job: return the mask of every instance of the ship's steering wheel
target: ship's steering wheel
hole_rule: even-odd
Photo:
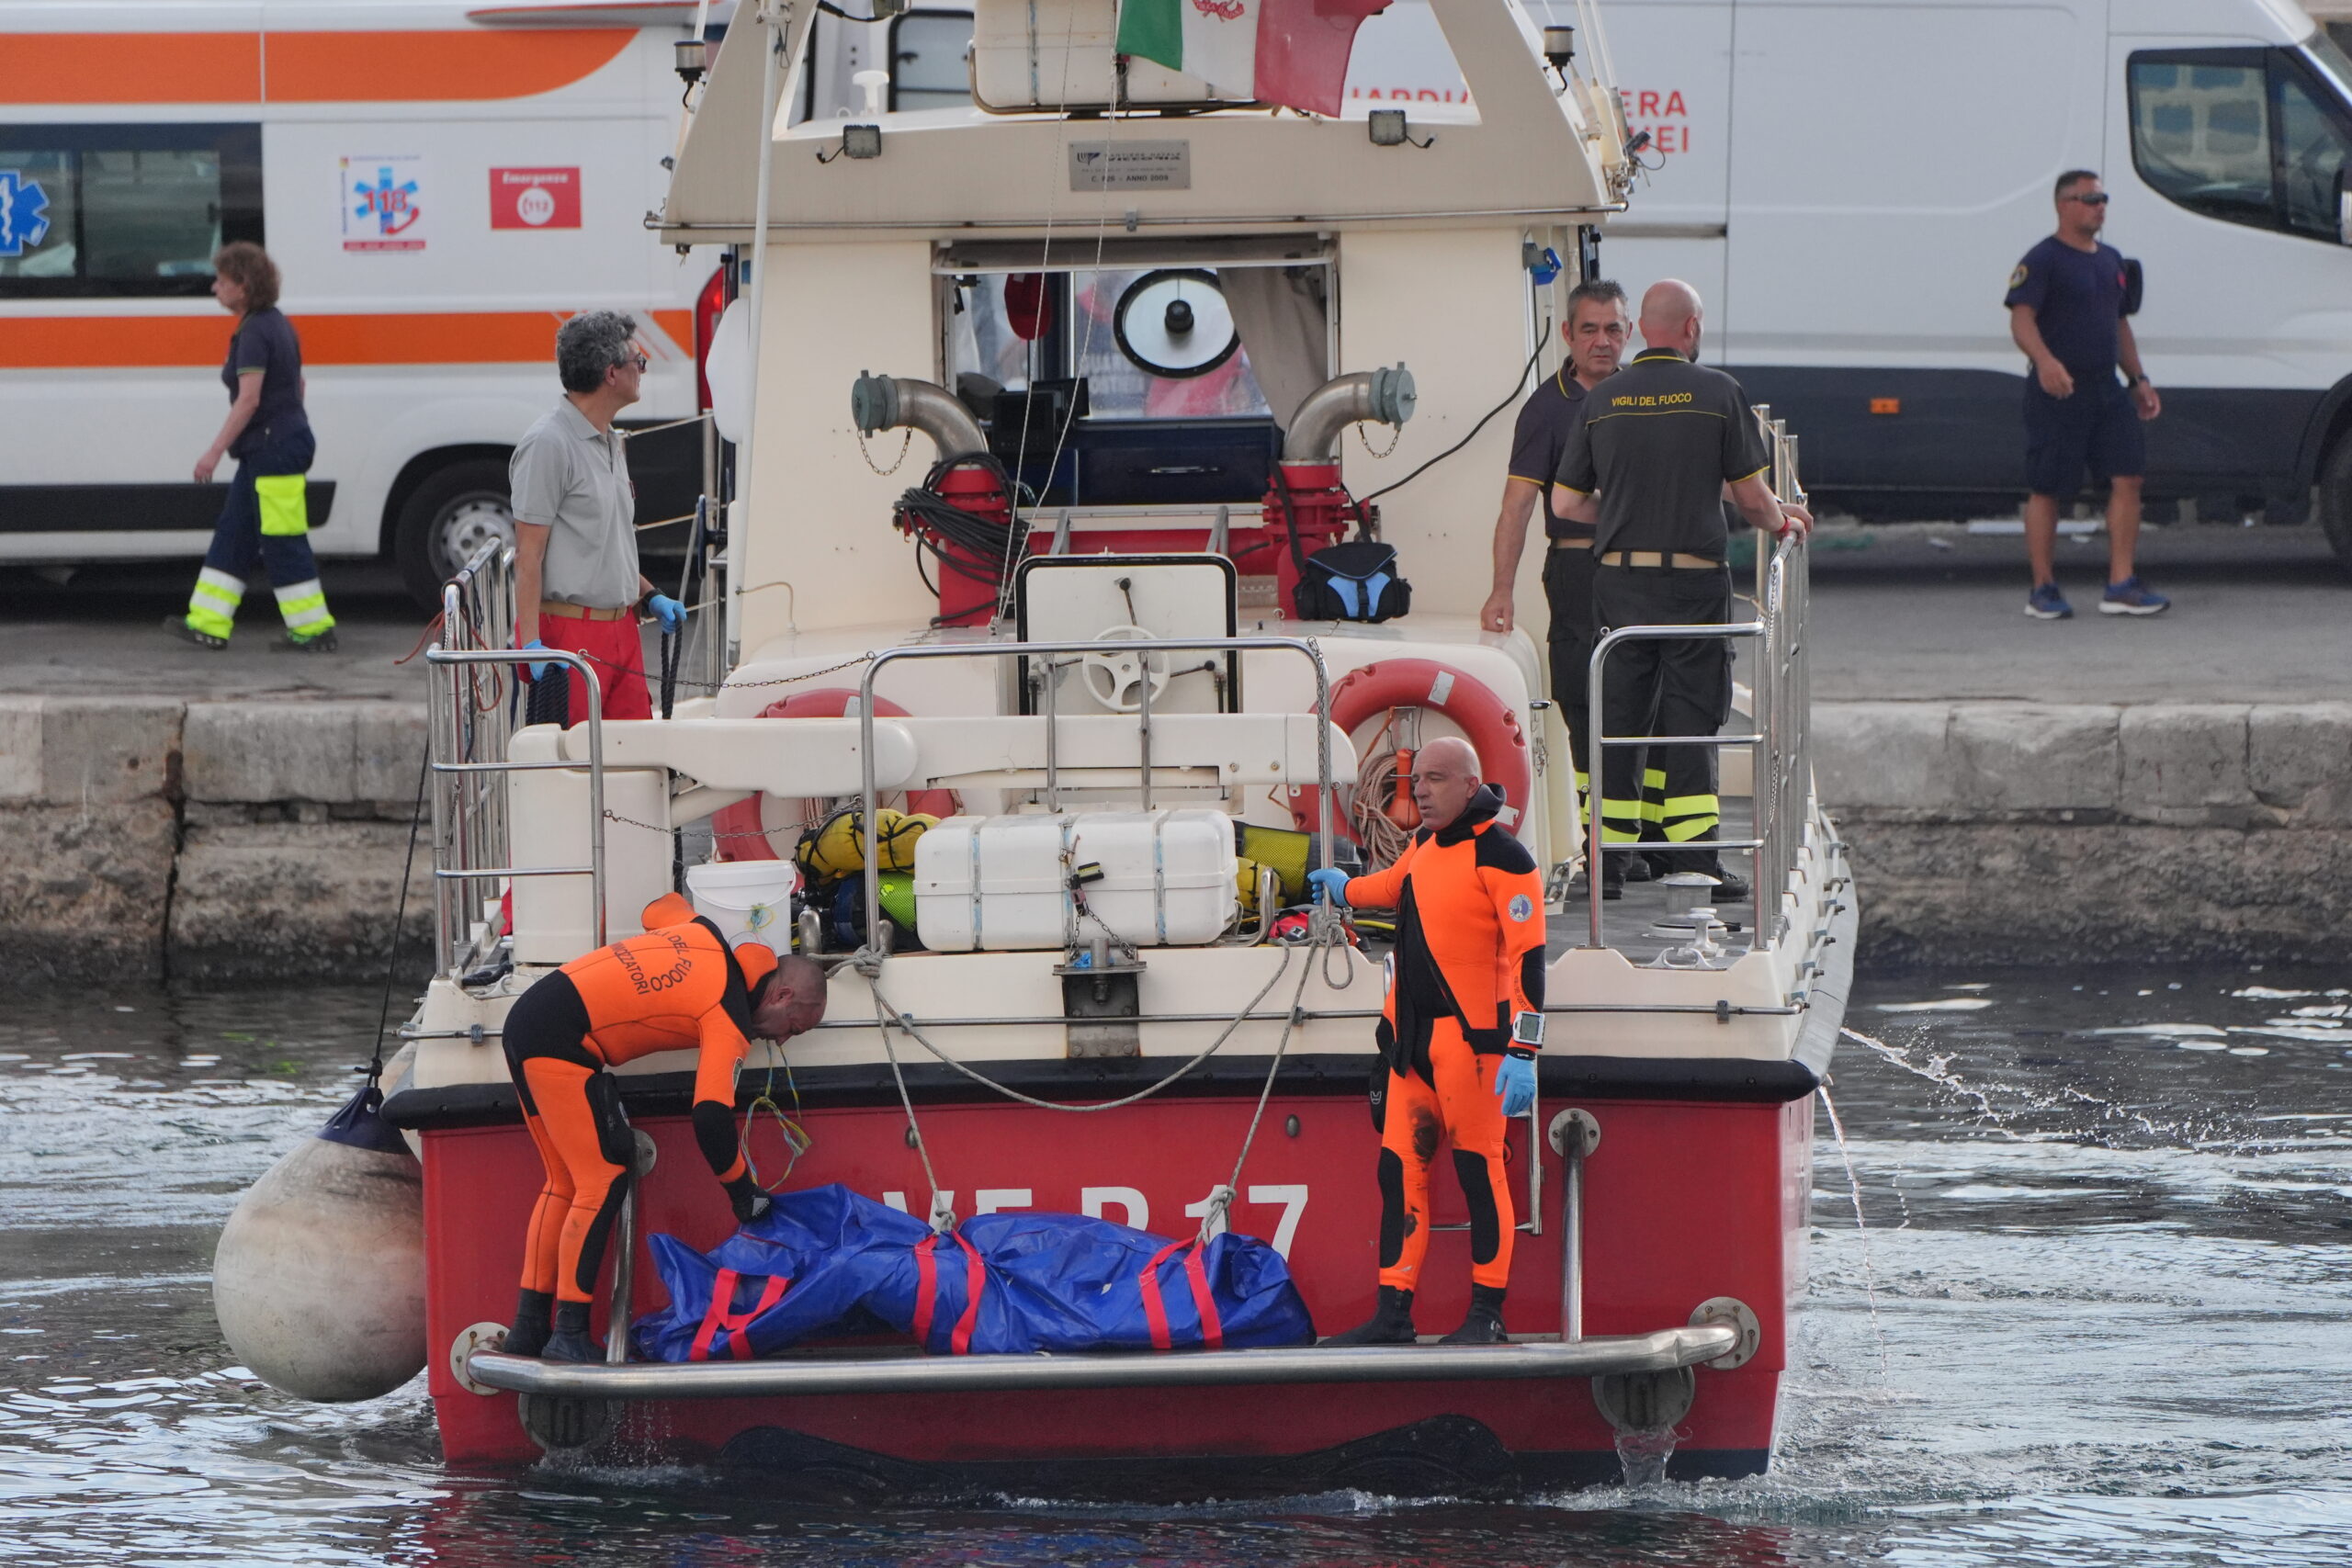
[[[1091,695],[1104,707],[1121,713],[1138,711],[1142,704],[1141,689],[1148,679],[1151,698],[1157,702],[1172,678],[1167,652],[1131,651],[1094,651],[1084,654],[1081,660],[1082,678]],[[1125,625],[1105,628],[1096,634],[1096,640],[1150,640],[1158,635],[1139,626]]]

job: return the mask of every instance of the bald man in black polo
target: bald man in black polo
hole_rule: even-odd
[[[1645,292],[1638,324],[1646,348],[1586,400],[1563,453],[1551,500],[1555,516],[1596,525],[1595,615],[1601,632],[1634,625],[1720,625],[1727,621],[1731,592],[1721,499],[1725,490],[1752,526],[1777,538],[1810,528],[1809,512],[1774,498],[1765,477],[1771,460],[1743,391],[1730,375],[1694,364],[1702,333],[1702,303],[1689,284],[1667,279]],[[1731,651],[1726,638],[1625,642],[1611,654],[1604,679],[1602,730],[1612,737],[1714,735],[1731,710]],[[1669,870],[1700,872],[1718,879],[1720,898],[1743,897],[1747,885],[1724,870],[1713,844],[1721,824],[1713,747],[1652,749],[1649,764],[1666,774],[1662,837],[1687,849],[1671,852]],[[1640,770],[1633,748],[1611,748],[1602,765],[1602,837],[1606,845],[1633,844],[1644,837]],[[1603,867],[1603,897],[1620,897],[1630,852],[1609,852]]]

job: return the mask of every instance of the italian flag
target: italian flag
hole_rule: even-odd
[[[1120,0],[1115,48],[1119,53],[1150,61],[1203,80],[1221,94],[1329,116],[1340,114],[1347,68],[1357,28],[1365,18],[1385,9],[1388,0]]]

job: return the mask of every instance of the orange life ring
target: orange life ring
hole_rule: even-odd
[[[766,795],[757,795],[711,814],[716,857],[723,862],[780,859],[768,838],[762,811]],[[759,717],[842,717],[858,699],[858,693],[848,688],[820,688],[801,693],[768,705]],[[908,792],[906,810],[944,818],[961,813],[960,800],[952,790],[938,789]],[[876,697],[874,711],[878,717],[910,717],[907,710],[886,698]]]
[[[1518,714],[1486,684],[1463,671],[1426,659],[1381,660],[1352,670],[1331,689],[1331,722],[1348,735],[1385,709],[1414,706],[1440,712],[1461,728],[1477,754],[1486,781],[1501,787],[1506,800],[1502,824],[1516,834],[1525,819],[1532,795],[1532,764],[1528,739]],[[1291,790],[1293,818],[1296,828],[1312,833],[1319,828],[1319,787],[1303,784]],[[1345,810],[1334,812],[1334,829],[1340,836],[1355,840]]]

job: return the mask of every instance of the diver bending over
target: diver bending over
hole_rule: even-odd
[[[1416,757],[1413,787],[1423,822],[1399,860],[1382,872],[1351,880],[1336,870],[1315,870],[1309,880],[1341,904],[1396,908],[1399,931],[1378,1038],[1388,1066],[1377,1170],[1383,1202],[1378,1311],[1367,1323],[1324,1342],[1338,1345],[1409,1343],[1416,1337],[1411,1305],[1428,1244],[1430,1171],[1441,1142],[1448,1142],[1471,1217],[1472,1300],[1467,1317],[1445,1343],[1493,1344],[1506,1337],[1501,1316],[1516,1223],[1504,1167],[1506,1118],[1526,1114],[1535,1095],[1534,1055],[1542,1042],[1545,928],[1542,878],[1530,852],[1496,819],[1504,801],[1498,788],[1482,784],[1476,753],[1465,741],[1449,737],[1430,741]]]
[[[689,1048],[699,1051],[691,1118],[699,1147],[728,1194],[739,1222],[763,1213],[770,1200],[748,1174],[733,1122],[735,1076],[752,1036],[782,1043],[817,1025],[825,1007],[825,978],[820,964],[749,942],[730,952],[716,927],[672,893],[645,910],[646,934],[603,946],[537,982],[515,1001],[504,1023],[503,1046],[524,1118],[548,1173],[526,1234],[519,1301],[503,1348],[510,1353],[573,1362],[599,1359],[588,1334],[590,1305],[605,1247],[633,1167],[633,1141],[613,1075],[604,1070],[656,1052]]]

